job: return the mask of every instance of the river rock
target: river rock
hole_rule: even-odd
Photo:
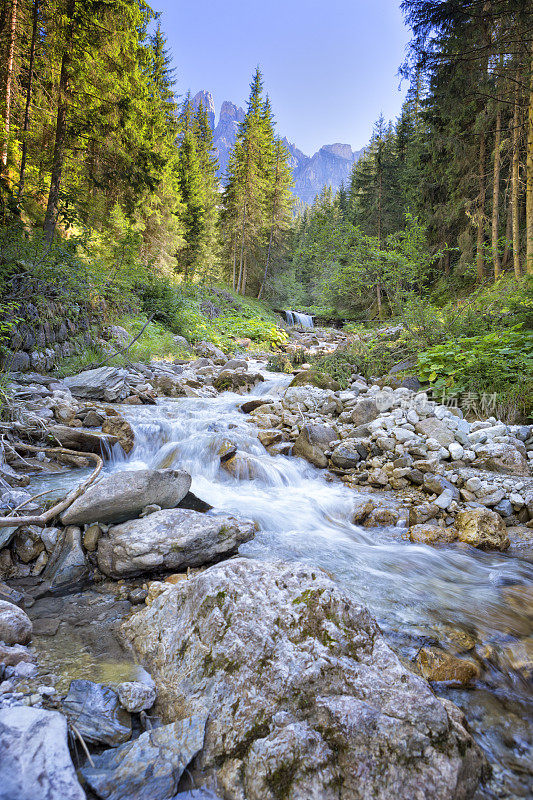
[[[81,528],[74,526],[69,526],[64,529],[63,534],[59,536],[42,576],[49,581],[49,590],[56,593],[62,593],[81,587],[89,575],[89,569],[86,561],[81,542]]]
[[[292,387],[306,386],[312,386],[320,389],[324,389],[334,391],[339,391],[341,387],[338,381],[325,373],[312,369],[305,369],[297,373],[289,385]]]
[[[259,398],[254,398],[244,402],[240,406],[240,410],[244,413],[250,413],[263,405],[271,404],[275,402],[271,399],[261,397]]]
[[[194,347],[194,351],[198,356],[212,359],[213,363],[222,365],[227,361],[227,357],[221,349],[216,347],[213,343],[206,341],[199,341]]]
[[[3,644],[0,640],[0,665],[7,666],[15,666],[22,662],[32,662],[34,657],[33,653],[26,647],[19,644],[9,645]]]
[[[411,542],[421,544],[434,545],[451,543],[457,539],[457,531],[453,526],[447,527],[437,525],[423,524],[418,524],[410,527],[408,536]]]
[[[355,426],[366,425],[374,420],[378,417],[379,413],[377,405],[375,401],[370,399],[363,399],[358,401],[352,413],[351,420]]]
[[[5,800],[85,800],[85,793],[78,782],[68,748],[66,719],[60,713],[26,706],[17,705],[0,710],[0,799]]]
[[[235,553],[240,544],[251,539],[255,532],[255,523],[228,514],[212,516],[185,509],[175,509],[156,512],[142,519],[130,521],[110,528],[107,534],[99,538],[97,556],[100,570],[108,576],[118,578],[157,569],[177,571],[214,562]]]
[[[513,475],[514,476],[529,476],[530,472],[527,460],[517,447],[509,443],[499,442],[491,442],[477,450],[477,459],[473,464],[497,473]]]
[[[337,467],[343,469],[348,469],[356,467],[361,460],[361,454],[357,446],[352,444],[350,445],[341,444],[334,448],[331,458],[332,463]]]
[[[107,523],[133,519],[146,505],[155,504],[163,508],[174,508],[186,496],[191,484],[191,476],[182,470],[157,470],[145,469],[133,471],[124,471],[108,475],[85,491],[61,516],[63,524],[88,524],[94,522]]]
[[[195,761],[193,777],[198,783],[216,785],[221,796],[250,800],[289,797],[293,800],[391,800],[472,798],[482,772],[483,758],[469,734],[431,691],[425,680],[406,669],[384,640],[371,614],[320,570],[295,563],[266,563],[236,558],[165,589],[145,609],[125,622],[122,630],[154,678],[158,689],[158,707],[165,721],[199,714],[205,707],[210,714],[203,747]]]
[[[436,647],[424,647],[418,653],[416,663],[422,675],[427,679],[433,681],[445,681],[458,686],[468,685],[480,676],[480,669],[477,663],[471,659],[465,658],[458,658]]]
[[[293,454],[297,456],[301,456],[314,465],[320,468],[326,468],[328,461],[324,452],[330,449],[331,443],[339,438],[337,434],[332,428],[322,425],[305,423],[302,427],[299,435],[294,443]]]
[[[502,519],[497,513],[486,508],[475,508],[460,512],[456,515],[455,523],[460,541],[482,549],[491,549],[506,550],[510,545],[505,524]]]
[[[414,426],[417,433],[422,434],[437,441],[442,447],[448,448],[455,440],[455,434],[447,426],[444,422],[434,417],[428,417],[421,420]]]
[[[116,438],[126,454],[130,453],[134,445],[134,434],[131,426],[120,414],[106,417],[102,424],[102,432]]]
[[[156,698],[156,692],[153,686],[137,681],[128,681],[118,685],[117,690],[119,699],[121,704],[128,712],[135,713],[140,713],[141,711],[150,709],[154,705]]]
[[[86,766],[80,771],[90,787],[98,797],[107,800],[168,800],[176,795],[180,778],[186,768],[203,746],[207,716],[204,712],[180,721],[145,732],[135,741],[92,757],[94,766]]]
[[[70,685],[68,693],[62,703],[62,708],[72,725],[74,725],[86,742],[94,744],[103,744],[113,747],[123,743],[131,738],[131,721],[130,714],[121,706],[117,694],[111,688],[86,680],[73,680]]]
[[[248,392],[257,384],[264,381],[264,377],[259,373],[251,373],[239,371],[228,370],[224,369],[217,377],[212,384],[217,391],[232,391],[238,393]]]
[[[116,402],[125,398],[130,392],[126,385],[127,371],[123,369],[110,366],[104,366],[99,368],[85,371],[77,375],[65,378],[64,382],[74,396],[80,398],[110,402]]]
[[[7,645],[26,644],[31,640],[32,634],[32,624],[30,619],[26,613],[16,605],[7,601],[0,600],[0,641],[2,641]]]

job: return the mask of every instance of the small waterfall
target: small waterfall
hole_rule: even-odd
[[[291,310],[284,310],[285,319],[288,325],[301,327],[306,328],[314,328],[313,317],[310,315],[298,312]]]

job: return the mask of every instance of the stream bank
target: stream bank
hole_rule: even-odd
[[[105,391],[123,382],[115,400],[137,400],[112,406],[134,433],[134,445],[127,456],[113,443],[105,474],[179,468],[192,476],[191,492],[220,512],[250,519],[260,530],[238,552],[254,563],[269,563],[274,559],[326,569],[351,599],[371,608],[389,644],[407,667],[435,680],[435,690],[458,701],[493,765],[493,780],[479,797],[526,797],[531,777],[527,760],[529,701],[527,687],[531,573],[528,528],[524,521],[531,478],[487,469],[487,456],[473,450],[473,460],[453,459],[455,437],[431,450],[428,435],[415,430],[423,419],[440,421],[440,434],[485,432],[477,445],[504,445],[527,459],[532,431],[501,430],[496,421],[466,432],[446,423],[457,415],[444,413],[428,399],[415,401],[416,394],[387,392],[384,408],[381,387],[356,387],[347,393],[302,386],[286,391],[291,376],[267,374],[263,362],[231,363],[213,350],[194,365],[162,365],[141,373],[145,383],[114,374]],[[63,626],[70,613],[91,662],[83,678],[105,661],[107,645],[94,649],[102,631],[114,632],[134,608],[156,601],[162,609],[171,583],[157,568],[148,574],[127,577],[122,583],[101,581],[53,605],[52,597],[39,597],[40,576],[19,575],[15,585],[35,622],[50,618],[48,633],[33,635],[40,652],[59,650],[56,666],[41,656],[48,672],[63,671],[58,680],[60,699],[79,656],[61,661],[61,649],[72,634]],[[482,550],[459,538],[457,515],[484,507],[502,546],[511,541],[503,550]],[[456,530],[457,536],[435,546],[408,540],[423,506],[434,535]],[[120,670],[101,682],[116,684],[135,677],[132,655],[120,647],[111,660]],[[31,490],[44,490],[52,479],[59,493],[80,476],[72,472],[32,479]],[[172,396],[154,405],[142,404],[154,382]],[[23,698],[53,708],[28,682]],[[496,486],[505,496],[488,506],[480,502]],[[506,498],[512,510],[506,518],[493,509]],[[296,459],[286,455],[300,438],[301,457]],[[80,529],[80,541],[89,561],[93,557],[85,545],[87,532]],[[180,594],[193,590],[179,588],[187,574],[173,578]],[[422,483],[412,482],[407,473],[422,474]],[[373,420],[359,421],[372,405]],[[107,538],[106,522],[94,536]],[[57,388],[44,384],[55,403]],[[35,562],[30,558],[23,571],[32,572]],[[218,393],[214,385],[239,391]],[[419,420],[406,421],[414,407]],[[228,661],[218,668],[231,676]],[[77,616],[71,609],[77,606],[88,612]],[[448,483],[430,482],[426,474]],[[452,478],[464,472],[463,484]],[[310,433],[306,425],[325,429]],[[56,407],[45,406],[55,418]],[[105,669],[91,679],[100,681]],[[93,626],[94,640],[86,634]],[[484,459],[484,469],[474,462]]]

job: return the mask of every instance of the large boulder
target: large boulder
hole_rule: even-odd
[[[142,733],[135,741],[94,756],[92,765],[82,768],[81,773],[88,784],[98,797],[107,800],[168,800],[176,795],[180,778],[190,762],[202,747],[205,733],[206,713],[203,712],[190,719],[186,719]]]
[[[321,389],[325,389],[335,391],[339,391],[341,387],[338,381],[326,374],[313,369],[308,369],[306,370],[302,370],[296,374],[290,384],[291,387],[295,387],[308,385]]]
[[[497,473],[518,476],[530,476],[530,471],[527,459],[521,451],[511,443],[496,442],[491,442],[477,449],[477,457],[475,465]]]
[[[32,624],[27,614],[20,608],[16,605],[8,601],[0,600],[0,640],[8,645],[21,644],[26,644],[31,640],[32,634]]]
[[[455,522],[459,540],[477,548],[505,550],[509,548],[510,543],[505,524],[501,517],[495,512],[487,508],[475,508],[460,512],[456,515]]]
[[[128,374],[126,370],[110,366],[104,366],[94,369],[85,371],[77,375],[65,378],[64,382],[74,396],[80,398],[110,402],[115,402],[123,399],[131,393],[126,384]]]
[[[85,800],[85,794],[78,781],[68,748],[66,718],[57,712],[18,705],[0,710],[0,798],[6,800]]]
[[[156,707],[166,721],[192,716],[207,709],[209,715],[203,747],[191,768],[195,782],[216,787],[222,796],[250,800],[310,800],[379,800],[423,798],[447,800],[473,797],[483,769],[483,757],[461,723],[458,708],[441,702],[431,691],[426,681],[405,668],[384,640],[371,614],[318,569],[292,563],[265,563],[235,558],[161,591],[151,605],[125,622],[122,630],[156,681],[159,701]]]
[[[216,347],[213,343],[206,341],[199,341],[194,347],[194,351],[198,356],[211,359],[216,364],[223,364],[227,362],[227,357],[221,349]]]
[[[312,464],[320,468],[325,468],[329,462],[324,452],[331,450],[331,443],[338,440],[338,434],[330,427],[323,425],[306,423],[302,427],[300,432],[294,443],[293,454],[304,458]]]
[[[225,514],[212,516],[186,509],[175,509],[156,512],[142,519],[130,521],[110,528],[107,534],[99,538],[98,545],[98,566],[103,573],[114,578],[140,574],[152,570],[168,570],[177,571],[214,562],[235,553],[241,544],[251,539],[256,531],[253,522]]]
[[[87,489],[61,516],[62,524],[88,524],[97,521],[103,523],[119,522],[136,517],[145,506],[154,504],[164,508],[175,508],[188,492],[191,484],[191,476],[182,470],[158,470],[146,469],[135,471],[124,471],[107,475],[100,481]]]
[[[224,369],[213,382],[214,388],[218,391],[231,391],[242,394],[249,391],[257,384],[264,381],[264,377],[259,373],[251,373]]]

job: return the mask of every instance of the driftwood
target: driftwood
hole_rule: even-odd
[[[40,447],[18,443],[13,447],[31,452],[45,452],[51,454],[64,454],[84,457],[95,462],[95,466],[91,474],[64,498],[58,503],[40,515],[28,516],[12,516],[0,517],[0,528],[33,525],[41,527],[45,527],[57,516],[69,507],[94,481],[102,470],[103,464],[102,458],[97,454],[75,451],[60,447],[54,448]]]

